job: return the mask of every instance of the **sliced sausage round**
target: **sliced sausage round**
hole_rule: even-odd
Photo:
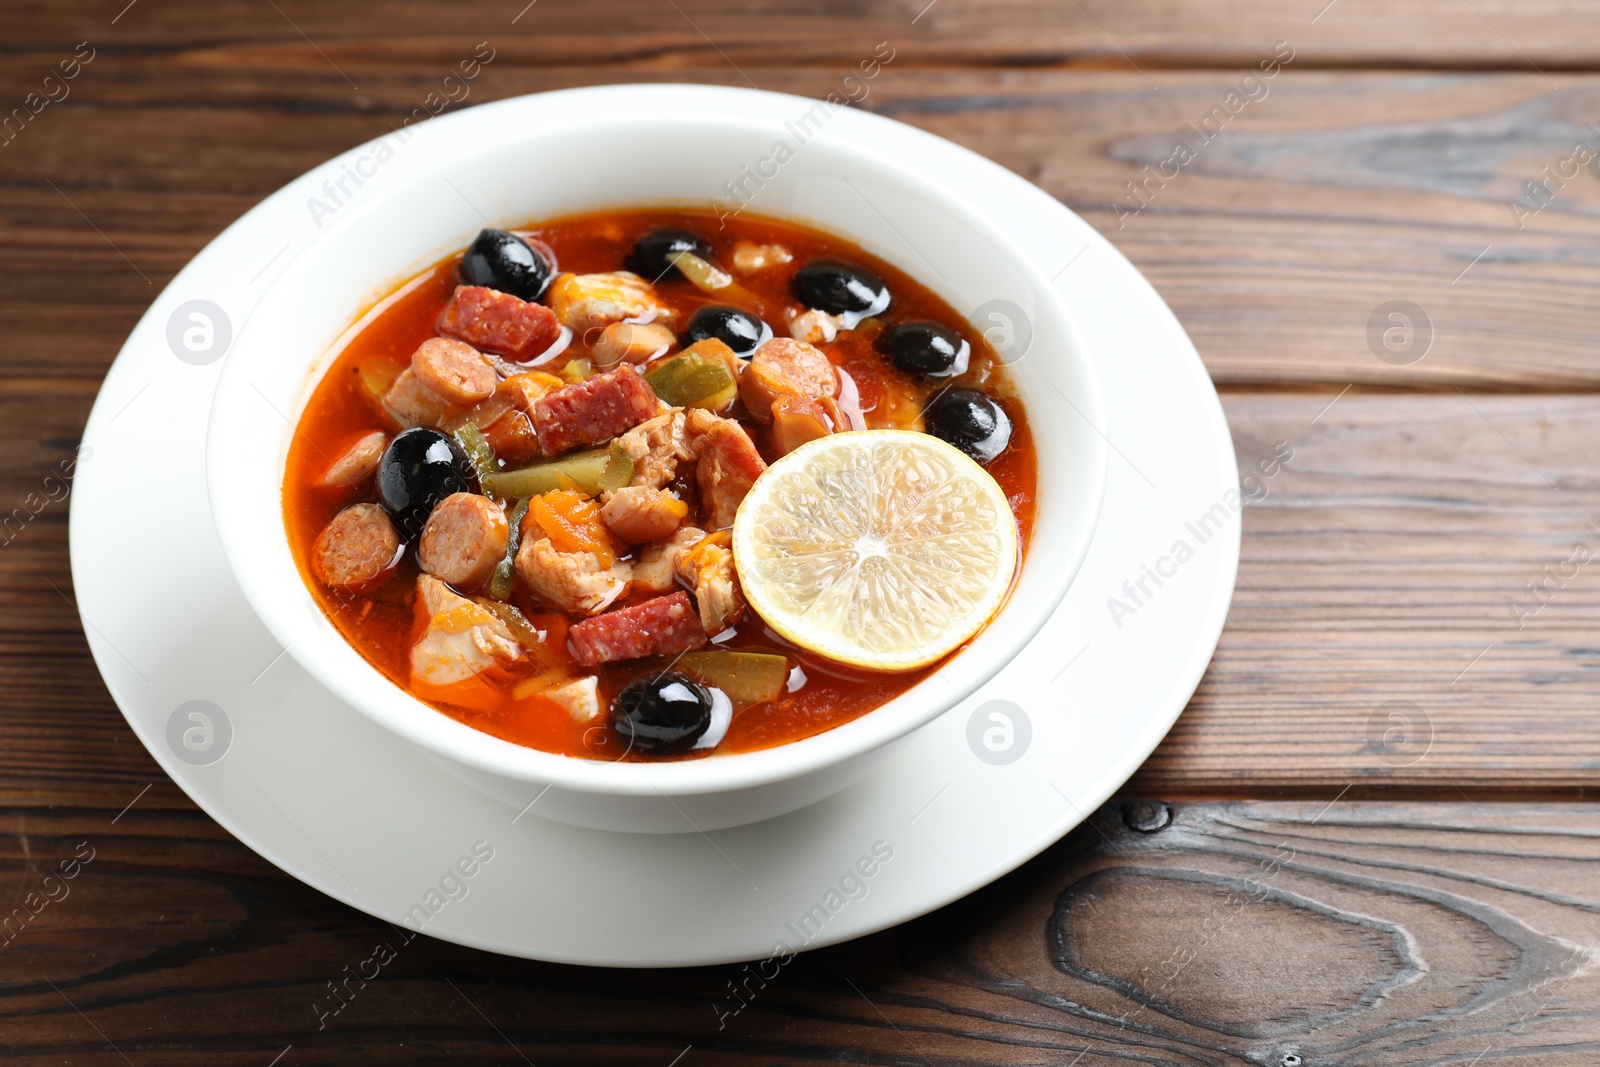
[[[425,340],[412,356],[412,369],[423,382],[446,399],[457,404],[477,403],[492,395],[499,381],[498,375],[478,350],[459,340],[438,337]]]
[[[323,486],[338,487],[356,486],[364,482],[375,472],[388,442],[386,435],[380,431],[375,431],[360,438],[338,459],[329,467],[322,480]]]
[[[315,576],[325,584],[336,589],[349,590],[368,586],[392,569],[401,556],[402,542],[387,514],[380,506],[372,503],[358,503],[347,507],[334,517],[318,536],[312,546],[311,566]]]
[[[417,561],[422,570],[460,589],[473,589],[487,582],[506,553],[509,529],[503,510],[491,500],[478,494],[462,492],[447,497],[434,508],[422,532],[418,546]]]

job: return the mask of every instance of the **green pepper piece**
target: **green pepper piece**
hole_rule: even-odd
[[[658,397],[670,405],[678,407],[700,406],[718,407],[730,400],[737,387],[737,381],[724,363],[714,360],[706,360],[696,353],[686,353],[668,361],[645,376]]]
[[[613,492],[630,484],[635,472],[635,465],[632,458],[617,440],[612,440],[608,450],[608,458],[605,467],[597,481],[598,488],[603,492]]]
[[[502,560],[497,564],[490,583],[490,595],[498,600],[506,600],[512,595],[515,573],[515,558],[520,547],[522,522],[528,510],[530,499],[524,498],[518,502],[509,515],[508,520],[509,527],[506,552]]]
[[[453,434],[465,451],[476,472],[481,483],[500,472],[494,450],[477,426],[470,422],[465,422]]]
[[[789,673],[789,661],[785,656],[767,653],[715,650],[686,653],[678,659],[677,666],[703,683],[717,687],[728,695],[736,711],[775,698],[783,691]]]
[[[509,499],[519,499],[541,495],[561,487],[563,474],[589,495],[598,495],[602,492],[628,484],[633,475],[632,462],[624,452],[618,457],[620,449],[602,448],[575,453],[516,471],[502,472],[483,480],[484,491]]]

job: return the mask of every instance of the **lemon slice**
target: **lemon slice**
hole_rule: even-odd
[[[926,434],[899,430],[866,430],[835,434],[808,443],[773,464],[756,482],[739,508],[733,528],[733,558],[746,599],[771,627],[796,645],[842,663],[880,671],[903,671],[934,663],[984,626],[1005,598],[1017,564],[1017,526],[1004,491],[983,468],[948,443]]]

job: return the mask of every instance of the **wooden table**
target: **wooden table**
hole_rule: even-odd
[[[610,81],[685,80],[825,95],[882,41],[895,51],[861,105],[966,144],[1038,183],[1100,228],[1150,277],[1188,328],[1221,391],[1242,465],[1286,442],[1294,457],[1246,514],[1239,588],[1215,661],[1177,727],[1119,799],[1026,867],[956,905],[887,933],[801,957],[722,1024],[739,968],[637,973],[544,966],[418,941],[322,1031],[312,1004],[391,930],[286,877],[214,825],[165,777],[124,724],[90,662],[70,588],[64,503],[7,526],[0,555],[0,893],[13,908],[84,841],[95,855],[64,898],[0,946],[0,1061],[22,1064],[733,1063],[1581,1064],[1600,1062],[1600,724],[1600,474],[1600,193],[1591,159],[1600,145],[1600,8],[1567,0],[1191,0],[916,0],[839,5],[693,0],[314,4],[299,0],[122,0],[70,5],[15,0],[0,13],[0,107],[33,107],[0,144],[0,514],[23,506],[74,448],[105,369],[142,311],[183,263],[250,205],[307,168],[400,122],[485,40],[495,53],[458,107],[527,92]],[[1411,301],[1415,335],[1382,337],[1390,301]],[[1200,147],[1181,168],[1167,162],[1179,135]],[[76,78],[44,81],[77,53]],[[1244,79],[1277,54],[1275,77]]]

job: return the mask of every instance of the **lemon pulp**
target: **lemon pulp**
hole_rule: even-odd
[[[902,430],[867,430],[836,434],[808,443],[776,462],[757,480],[737,513],[733,530],[734,561],[746,599],[771,627],[794,644],[839,662],[875,670],[905,671],[939,660],[982,628],[1004,599],[1016,567],[1018,540],[1016,524],[1003,490],[984,469],[954,447],[930,435]]]

